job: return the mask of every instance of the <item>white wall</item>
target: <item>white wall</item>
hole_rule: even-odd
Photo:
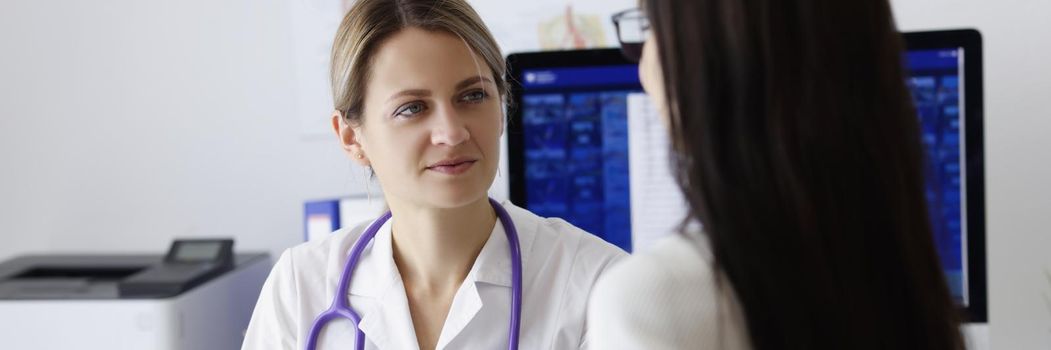
[[[70,0],[7,0],[0,3],[0,165],[0,259],[29,252],[163,251],[174,236],[233,236],[239,250],[276,251],[301,241],[303,200],[360,192],[360,181],[338,148],[335,137],[301,140],[299,120],[294,115],[294,71],[285,0],[191,0],[169,1],[115,0],[101,2]]]
[[[982,32],[985,64],[985,117],[987,221],[990,339],[992,349],[1048,349],[1051,345],[1051,213],[1051,136],[1051,30],[1051,1],[1041,0],[892,0],[899,27],[904,30],[974,27]]]
[[[0,241],[0,260],[26,252],[162,251],[174,236],[233,236],[241,250],[278,251],[301,240],[303,200],[362,192],[361,181],[332,138],[301,138],[293,89],[296,81],[286,0],[79,1],[75,0],[7,0],[0,3]],[[1051,61],[1051,0],[894,0],[897,19],[902,30],[973,27],[983,32],[985,43],[987,183],[991,338],[992,349],[1045,349],[1051,342],[1051,281],[1045,274],[1051,267],[1051,186],[1044,184],[1051,176],[1051,137]]]

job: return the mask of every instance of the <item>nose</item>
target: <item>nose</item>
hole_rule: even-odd
[[[470,133],[464,120],[458,116],[454,109],[449,107],[439,107],[439,110],[434,115],[432,119],[431,138],[432,144],[437,145],[456,146],[470,139]]]

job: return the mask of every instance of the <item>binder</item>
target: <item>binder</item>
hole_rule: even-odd
[[[307,201],[304,206],[304,235],[303,237],[305,241],[324,236],[340,228],[339,203],[337,199]]]
[[[304,234],[303,239],[307,241],[326,236],[345,226],[354,226],[370,222],[387,210],[384,200],[380,197],[371,199],[366,196],[360,195],[358,196],[349,196],[336,198],[307,201],[304,206]]]

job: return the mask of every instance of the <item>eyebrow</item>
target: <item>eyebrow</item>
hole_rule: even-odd
[[[474,76],[476,77],[467,78],[456,84],[455,89],[458,90],[462,89],[474,84],[482,82],[487,82],[493,84],[492,80],[486,77],[478,76]]]
[[[431,91],[424,89],[410,89],[397,92],[387,100],[390,101],[403,96],[422,97],[427,97],[431,95]],[[463,80],[455,85],[455,90],[460,90],[477,83],[485,82],[490,84],[494,84],[492,80],[486,77],[479,76],[475,76]]]

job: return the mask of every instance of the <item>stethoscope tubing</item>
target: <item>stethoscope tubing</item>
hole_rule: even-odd
[[[337,292],[330,307],[316,317],[309,331],[305,349],[310,350],[315,350],[321,330],[330,321],[340,318],[351,320],[355,326],[355,350],[364,350],[365,340],[365,334],[358,326],[362,318],[350,307],[347,293],[353,274],[366,246],[371,242],[382,226],[392,217],[392,213],[388,211],[373,222],[356,241],[350,252],[339,281]],[[513,222],[505,209],[490,197],[489,201],[503,226],[509,242],[509,248],[512,260],[512,306],[509,331],[508,350],[518,350],[520,328],[522,297],[522,267],[521,252],[518,234]]]

